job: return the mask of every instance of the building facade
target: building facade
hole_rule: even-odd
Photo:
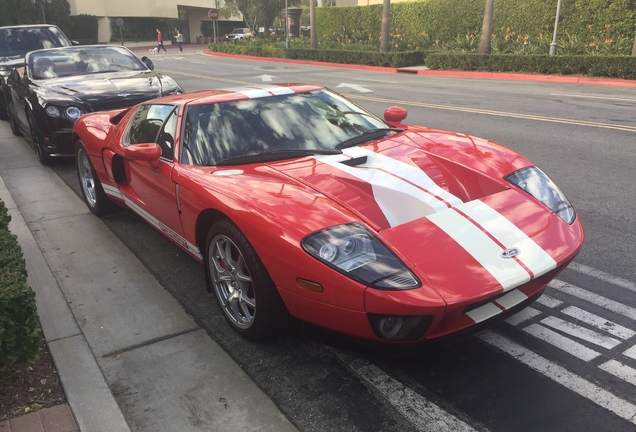
[[[191,42],[196,43],[197,36],[201,34],[201,22],[210,21],[209,12],[212,8],[219,10],[224,6],[223,0],[183,0],[183,3],[178,4],[172,0],[132,1],[128,0],[110,0],[106,1],[84,0],[69,0],[72,15],[87,14],[98,16],[98,43],[109,43],[111,39],[111,21],[121,18],[137,18],[146,17],[174,20],[174,27],[179,27],[184,35],[187,43]],[[241,14],[227,16],[220,16],[220,20],[237,22],[237,27],[243,22]]]

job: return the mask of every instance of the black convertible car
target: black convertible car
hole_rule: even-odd
[[[150,99],[184,92],[178,83],[169,77],[153,71],[153,64],[147,57],[140,59],[128,49],[120,46],[99,45],[95,46],[81,46],[33,51],[27,54],[24,66],[13,69],[8,79],[7,106],[8,118],[14,135],[24,135],[30,141],[43,164],[49,163],[53,157],[74,155],[70,137],[74,121],[84,114],[90,112],[126,108]]]

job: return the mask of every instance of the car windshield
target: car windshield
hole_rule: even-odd
[[[125,48],[114,46],[85,46],[60,49],[36,51],[28,56],[28,66],[33,79],[40,80],[68,76],[72,76],[108,72],[131,71],[146,71],[147,67],[131,52]]]
[[[264,161],[257,157],[251,162],[249,156],[269,155],[267,160],[293,158],[314,153],[339,152],[339,144],[364,134],[369,131],[379,129],[384,132],[377,136],[369,134],[370,139],[377,139],[391,132],[382,120],[345,98],[327,90],[319,90],[305,93],[296,93],[237,101],[207,104],[189,105],[185,113],[182,155],[182,162],[200,166],[226,165],[230,162],[249,163]],[[277,158],[271,158],[271,154],[276,154]]]
[[[244,33],[244,29],[242,28],[236,28],[232,30],[232,33],[236,34],[240,34]]]
[[[54,26],[48,26],[46,27],[32,27],[0,28],[0,58],[23,57],[30,51],[60,47],[71,46],[71,43],[66,36],[62,33],[60,29]]]

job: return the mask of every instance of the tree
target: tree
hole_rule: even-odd
[[[37,0],[36,6],[29,0],[0,0],[0,26],[9,26],[27,24],[42,24],[42,0]],[[57,25],[67,36],[71,36],[72,24],[70,18],[70,5],[68,0],[52,0],[51,4],[44,2],[44,10],[46,18],[46,23]]]
[[[315,6],[316,0],[310,0],[310,41],[311,49],[317,49],[317,44],[316,23],[316,15]]]
[[[253,35],[258,34],[258,27],[269,27],[274,21],[276,17],[280,16],[285,7],[285,0],[226,0],[225,4],[227,8],[232,9],[241,13],[245,22],[251,30]],[[288,6],[294,6],[299,4],[301,0],[288,0]]]
[[[481,54],[490,54],[491,50],[492,24],[493,20],[494,8],[494,4],[495,0],[486,0],[486,4],[483,22],[478,50],[477,52]]]
[[[388,52],[390,47],[389,46],[390,19],[390,0],[383,0],[382,18],[381,25],[381,31],[380,52]]]

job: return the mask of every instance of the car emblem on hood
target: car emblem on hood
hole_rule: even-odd
[[[519,255],[520,251],[518,248],[516,248],[512,247],[514,248],[509,248],[505,250],[500,253],[500,257],[505,258],[512,258],[518,255]]]
[[[116,96],[123,97],[124,97],[124,98],[129,96],[131,94],[125,93],[121,93],[123,94],[119,94]]]

